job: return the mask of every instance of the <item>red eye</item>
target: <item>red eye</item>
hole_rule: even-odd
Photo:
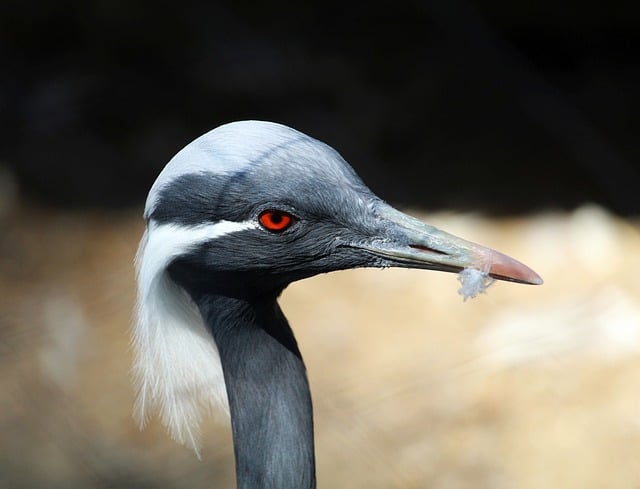
[[[278,232],[284,231],[286,229],[293,223],[293,217],[289,214],[285,212],[276,210],[265,210],[259,216],[259,221],[262,226],[269,231]]]

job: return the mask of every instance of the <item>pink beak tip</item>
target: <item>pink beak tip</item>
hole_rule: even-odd
[[[493,250],[489,272],[494,278],[510,280],[517,282],[534,285],[541,285],[544,281],[536,272],[526,265],[502,253]]]

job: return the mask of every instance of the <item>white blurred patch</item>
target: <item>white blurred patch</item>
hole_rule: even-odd
[[[531,221],[522,234],[522,241],[525,249],[524,253],[532,260],[543,263],[546,276],[556,272],[562,274],[567,265],[567,256],[577,266],[594,277],[606,277],[619,267],[624,259],[624,254],[620,252],[622,242],[619,225],[607,211],[594,205],[585,205],[574,211],[568,218],[563,214],[542,215]]]
[[[617,262],[622,255],[619,251],[619,242],[618,229],[610,214],[600,207],[590,205],[581,207],[574,212],[563,235],[569,238],[572,245],[572,254],[579,262],[582,267],[594,274],[600,274],[617,267]],[[606,262],[600,258],[607,256]]]
[[[78,301],[68,294],[54,294],[44,301],[43,319],[46,332],[46,340],[39,352],[38,358],[43,376],[65,391],[72,389],[77,381],[79,364],[88,353],[88,338],[89,326]]]
[[[579,355],[591,355],[611,360],[628,355],[637,355],[640,351],[640,310],[632,298],[617,286],[606,286],[584,294],[571,296],[542,308],[527,312],[521,308],[506,310],[489,320],[477,342],[477,346],[492,363],[508,366],[558,359],[563,357]]]

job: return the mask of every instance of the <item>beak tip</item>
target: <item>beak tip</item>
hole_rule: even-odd
[[[535,273],[535,277],[531,280],[530,284],[533,285],[540,285],[544,284],[544,280],[538,274],[534,272]]]
[[[493,259],[490,272],[496,278],[509,280],[525,284],[536,285],[540,285],[544,283],[543,279],[536,272],[526,265],[508,256],[491,249]]]
[[[521,273],[519,277],[523,283],[531,285],[541,285],[545,282],[540,275],[530,268],[523,264],[519,264],[524,268],[523,273]]]

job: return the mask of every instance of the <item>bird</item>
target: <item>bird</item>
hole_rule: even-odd
[[[493,279],[526,284],[542,284],[542,278],[530,268],[498,251],[464,240],[399,211],[374,194],[336,150],[322,142],[285,125],[265,121],[247,120],[226,123],[200,136],[177,153],[162,170],[148,192],[144,213],[146,227],[136,255],[137,303],[132,335],[134,355],[133,378],[138,393],[133,412],[142,427],[151,415],[156,413],[172,437],[199,453],[201,422],[211,412],[231,422],[237,488],[312,488],[316,486],[312,403],[305,365],[295,337],[277,299],[291,282],[327,272],[364,267],[396,267],[455,272],[470,269],[482,270]]]

